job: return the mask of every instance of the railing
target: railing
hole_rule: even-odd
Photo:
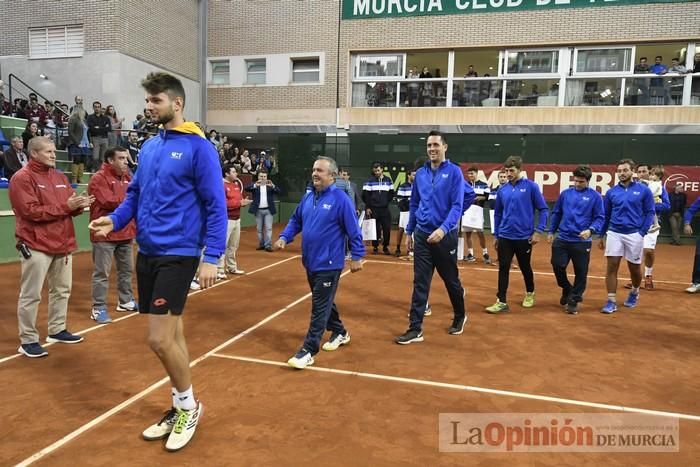
[[[387,107],[392,108],[415,107],[497,107],[536,106],[540,107],[575,106],[661,106],[700,105],[700,73],[679,74],[673,73],[659,75],[619,73],[599,75],[534,78],[490,77],[471,78],[411,79],[394,78],[377,81],[360,80],[352,82],[352,107]]]

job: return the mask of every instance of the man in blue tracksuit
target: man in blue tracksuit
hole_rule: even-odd
[[[609,299],[600,311],[607,314],[614,313],[617,309],[616,299],[617,277],[621,258],[625,256],[632,281],[632,288],[624,305],[631,308],[637,305],[642,276],[643,237],[647,234],[653,222],[655,209],[653,195],[647,186],[633,180],[633,172],[634,162],[629,159],[619,160],[616,171],[619,183],[606,192],[604,199],[605,215],[605,221],[601,233],[600,248],[605,250],[605,255],[607,259],[606,284]]]
[[[433,274],[436,268],[444,282],[452,305],[454,314],[451,326],[447,329],[449,334],[457,335],[462,333],[467,320],[464,302],[464,290],[460,281],[457,265],[457,225],[461,217],[464,199],[465,181],[459,166],[446,159],[447,143],[443,134],[437,131],[430,131],[427,140],[427,152],[429,161],[417,170],[412,190],[409,208],[410,212],[408,224],[406,228],[407,240],[407,250],[414,250],[414,286],[410,311],[410,322],[409,329],[394,341],[399,344],[407,344],[423,341],[422,324]]]
[[[509,272],[513,256],[516,256],[525,282],[526,292],[522,307],[531,308],[535,305],[534,276],[531,265],[532,248],[539,242],[540,236],[547,226],[548,209],[538,185],[521,175],[522,159],[518,156],[509,156],[504,164],[509,183],[500,188],[496,199],[494,217],[494,245],[498,253],[499,269],[497,302],[485,309],[490,313],[501,313],[509,311],[506,296],[509,283]],[[539,211],[538,227],[534,227],[534,212]]]
[[[313,190],[305,194],[275,245],[275,249],[283,249],[298,233],[302,232],[302,262],[307,271],[307,279],[312,292],[312,308],[310,325],[302,347],[287,363],[291,366],[300,370],[314,363],[314,355],[318,353],[321,339],[325,330],[331,331],[330,339],[321,347],[326,351],[333,351],[350,342],[350,337],[341,320],[334,300],[342,270],[344,266],[346,239],[349,240],[352,260],[350,269],[353,273],[362,270],[361,260],[365,253],[364,247],[352,200],[334,185],[338,170],[336,163],[332,158],[320,157],[314,163],[312,176]]]
[[[593,173],[589,166],[580,165],[573,172],[573,180],[574,186],[562,192],[557,201],[551,215],[551,224],[547,241],[552,244],[554,234],[558,231],[558,235],[552,246],[551,264],[558,284],[562,291],[560,304],[566,306],[565,311],[570,314],[577,314],[577,305],[583,300],[582,296],[585,290],[589,264],[592,241],[592,235],[601,231],[605,217],[602,196],[596,191],[588,186]],[[572,262],[575,276],[573,286],[568,278],[566,271],[569,261]]]
[[[689,293],[700,293],[700,237],[698,237],[696,244],[694,264],[690,287],[684,290]],[[687,235],[693,235],[693,230],[691,226],[691,222],[694,215],[700,211],[700,197],[695,200],[695,201],[686,211],[684,217],[684,233]]]
[[[225,251],[227,214],[223,183],[217,152],[195,123],[184,121],[185,92],[181,82],[175,77],[166,73],[153,72],[140,83],[146,92],[146,108],[162,127],[158,134],[144,143],[139,155],[139,168],[127,191],[126,199],[112,214],[93,220],[89,228],[98,235],[107,235],[110,231],[125,228],[132,219],[136,219],[138,245],[137,272],[140,312],[149,314],[149,343],[168,373],[172,387],[172,407],[160,421],[146,429],[141,436],[148,441],[168,437],[165,447],[170,451],[182,449],[192,437],[203,408],[193,395],[188,352],[184,337],[182,316],[190,284],[196,272],[204,248],[204,253],[199,275],[199,285],[205,289],[215,283],[219,258]]]

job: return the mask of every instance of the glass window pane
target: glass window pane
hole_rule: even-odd
[[[447,103],[446,96],[446,81],[425,81],[418,80],[414,81],[404,82],[400,83],[400,90],[401,94],[399,103],[401,107],[446,107]]]
[[[632,51],[630,47],[623,49],[580,50],[578,52],[576,67],[576,72],[616,72],[629,71],[631,68],[631,57]]]
[[[248,73],[247,78],[247,84],[265,84],[266,80],[266,75],[263,73]]]
[[[312,82],[319,83],[319,71],[296,71],[296,69],[293,73],[293,82],[298,83],[314,83]]]
[[[293,59],[293,71],[319,71],[319,59]]]
[[[254,72],[252,73],[259,72],[265,72],[266,70],[266,61],[264,60],[247,60],[246,62],[247,70],[249,73]]]
[[[508,52],[507,72],[512,74],[521,73],[553,73],[557,72],[558,66],[558,51],[531,51],[527,52]]]
[[[684,85],[684,78],[658,77],[636,77],[628,80],[625,92],[625,105],[635,106],[636,105],[681,105]]]
[[[387,55],[385,56],[358,56],[357,60],[358,66],[356,69],[357,77],[371,77],[378,76],[401,77],[403,72],[403,55]]]
[[[469,107],[480,106],[500,106],[502,90],[502,81],[498,80],[484,80],[471,78],[467,80],[455,81],[453,85],[453,107],[465,106]]]
[[[396,89],[397,83],[385,82],[386,83],[376,82],[368,83],[353,83],[352,90],[352,103],[353,107],[396,107]]]
[[[694,76],[692,80],[691,96],[690,105],[700,105],[700,76]],[[700,69],[697,71],[700,72]]]
[[[586,79],[567,79],[566,86],[565,105],[570,106],[617,106],[620,104],[621,86],[622,78],[588,78]]]
[[[559,90],[559,79],[550,79],[548,80],[508,80],[506,83],[506,106],[537,106],[544,107],[557,106]]]

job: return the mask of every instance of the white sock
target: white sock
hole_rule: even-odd
[[[487,248],[483,248],[482,250],[482,254],[485,255],[489,254],[488,253],[488,249]]]
[[[472,255],[473,257],[473,248],[468,248],[468,255]]]
[[[608,293],[608,300],[612,301],[614,304],[616,301],[616,293]]]
[[[177,397],[178,393],[177,389],[175,387],[171,387],[172,403],[172,407],[175,408],[179,408],[179,404],[178,399]]]
[[[645,276],[652,276],[653,267],[645,267]]]
[[[191,410],[196,409],[197,405],[193,395],[192,385],[188,389],[183,392],[177,394],[178,403],[180,408],[186,410]]]
[[[640,290],[640,287],[632,287],[631,291],[635,294],[639,294]]]

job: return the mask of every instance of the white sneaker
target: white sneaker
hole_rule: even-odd
[[[342,345],[347,345],[350,341],[350,337],[349,332],[346,331],[345,335],[339,334],[333,334],[329,340],[329,341],[323,344],[322,349],[325,351],[334,351],[338,349]]]
[[[303,369],[309,366],[314,364],[314,359],[310,352],[304,349],[302,349],[296,354],[287,361],[288,365],[294,368],[299,369]]]
[[[227,279],[227,277],[225,273],[223,272],[219,273],[217,273],[216,280],[218,281],[222,281]]]
[[[236,269],[234,270],[233,270],[232,274],[238,275],[242,275],[246,273],[245,272],[244,270]]]
[[[162,439],[169,435],[173,429],[178,417],[177,409],[173,408],[166,412],[162,419],[157,423],[152,425],[143,431],[142,435],[145,440],[149,441]]]
[[[198,290],[202,289],[201,288],[198,281],[196,279],[192,281],[190,285],[190,290],[194,290],[194,291]]]
[[[130,312],[137,311],[138,309],[138,304],[133,300],[123,304],[119,303],[116,309],[117,311],[122,312]]]
[[[164,448],[169,451],[176,451],[186,446],[194,435],[197,424],[203,413],[203,404],[198,401],[196,408],[191,410],[177,409],[177,417],[171,432]]]
[[[699,293],[700,291],[700,283],[692,283],[691,286],[684,290],[687,292],[690,293]]]

